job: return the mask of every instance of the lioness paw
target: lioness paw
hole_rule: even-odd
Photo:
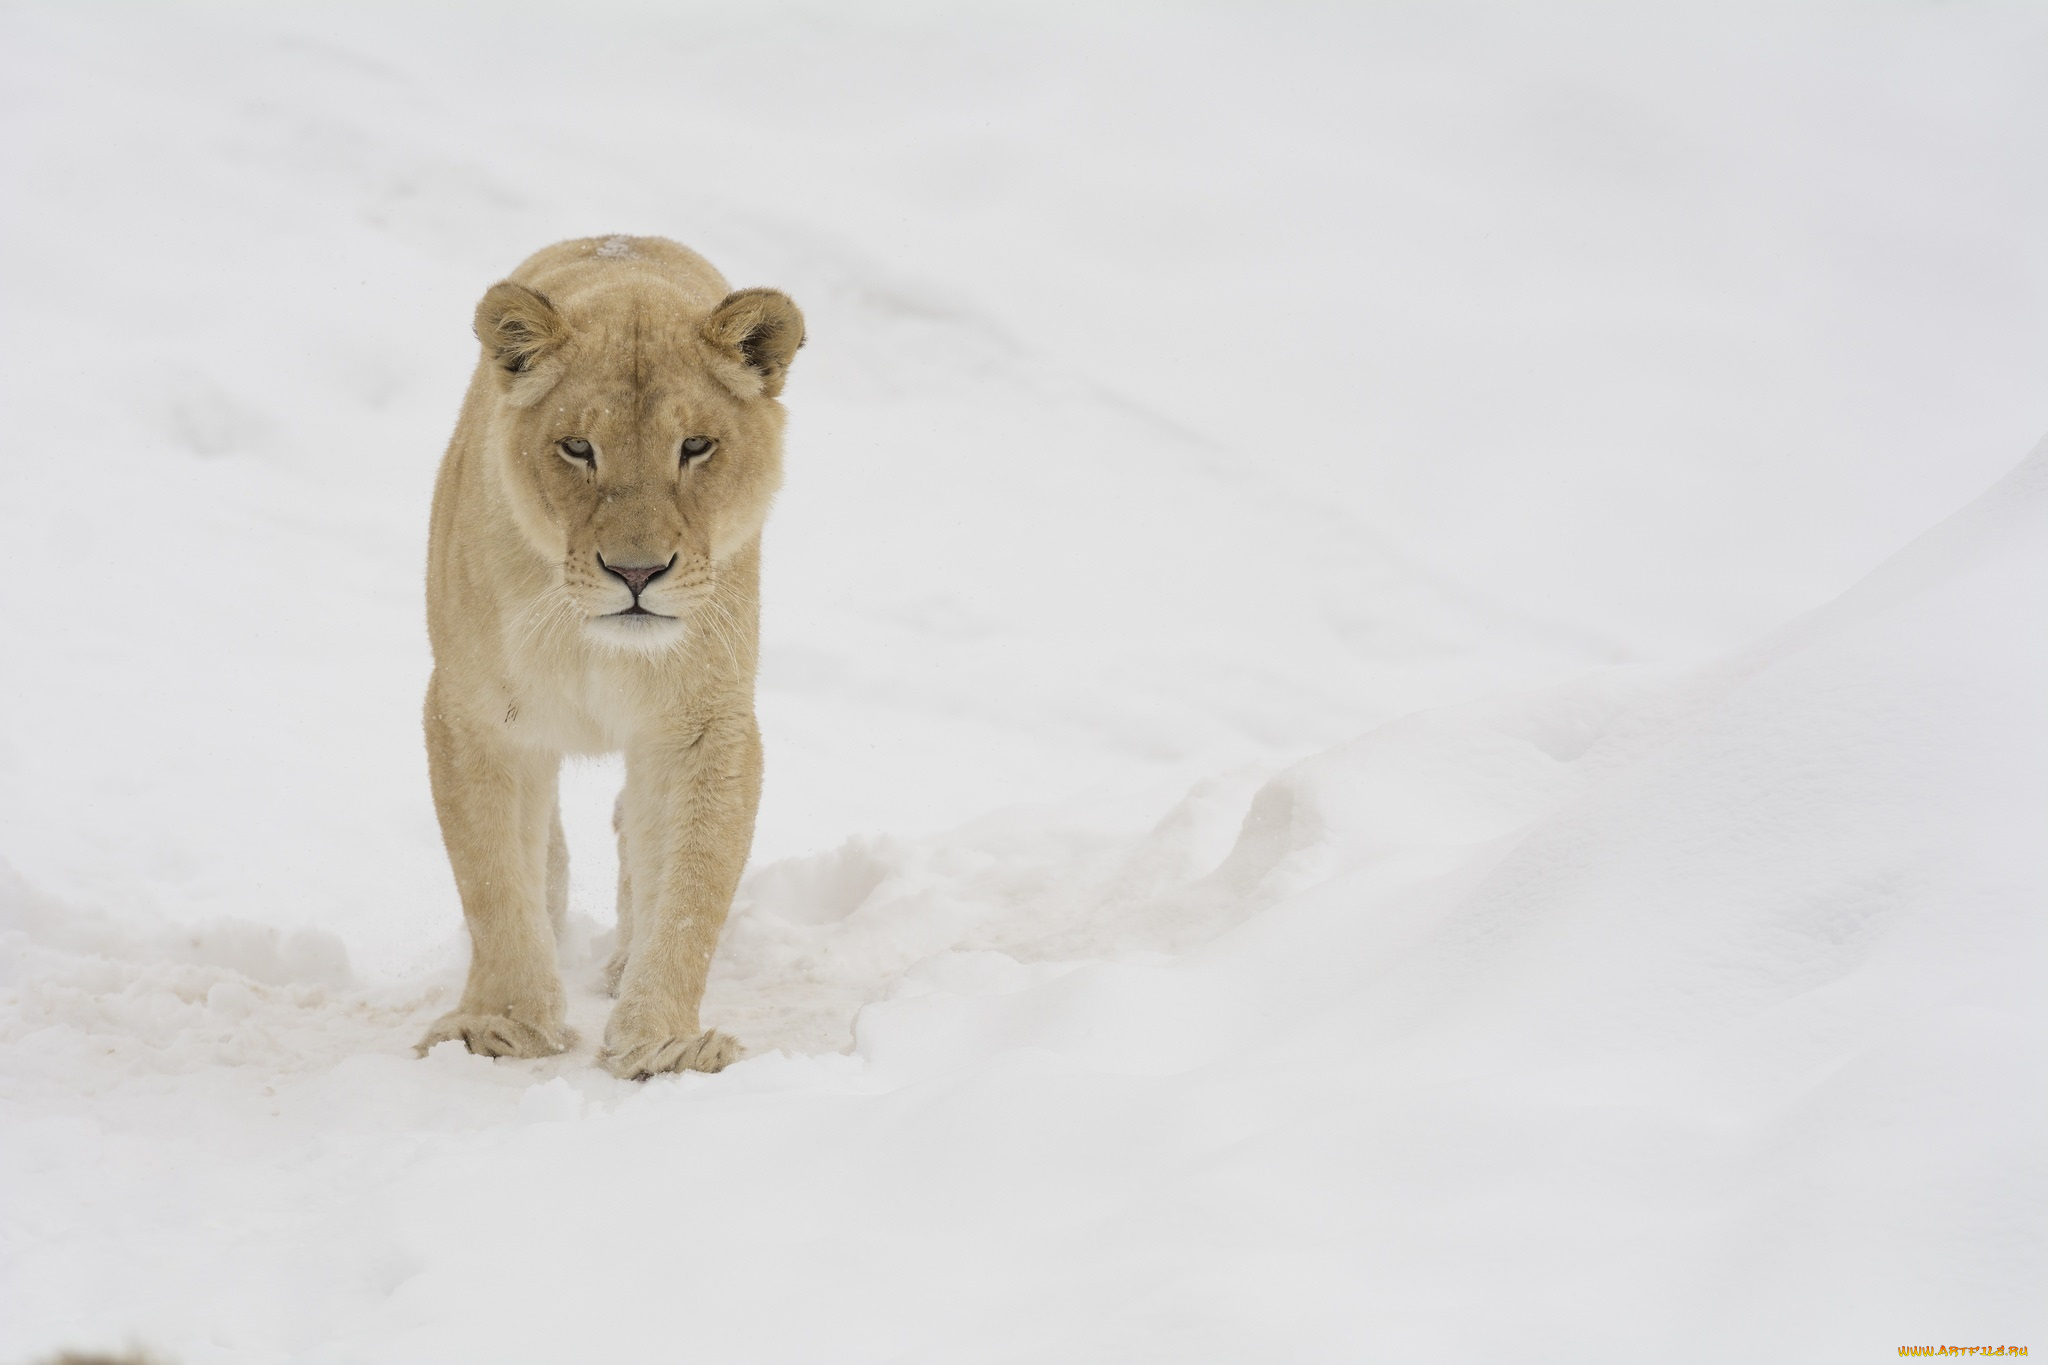
[[[694,1037],[667,1036],[636,1042],[625,1040],[608,1043],[602,1059],[607,1069],[621,1079],[638,1080],[659,1074],[684,1071],[717,1072],[744,1056],[742,1046],[730,1036],[716,1030],[708,1030]]]
[[[461,1040],[472,1054],[490,1057],[534,1058],[559,1054],[575,1044],[575,1033],[563,1025],[539,1026],[505,1015],[455,1011],[443,1016],[434,1023],[416,1046],[416,1052],[423,1056],[438,1043]]]

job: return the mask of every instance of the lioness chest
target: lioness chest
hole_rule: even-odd
[[[690,659],[678,659],[650,668],[636,660],[589,651],[514,651],[503,676],[503,728],[508,740],[530,748],[578,756],[618,753],[655,737],[686,740],[703,729],[706,716],[722,702],[732,703],[716,677],[694,677]]]

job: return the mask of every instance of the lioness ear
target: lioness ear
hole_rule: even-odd
[[[751,287],[729,294],[702,323],[701,334],[716,358],[728,362],[717,367],[721,379],[741,397],[776,397],[782,390],[789,364],[805,339],[804,317],[790,298],[777,290]]]
[[[512,375],[525,375],[569,338],[568,328],[545,295],[512,281],[503,281],[491,287],[476,307],[474,332],[494,361]]]

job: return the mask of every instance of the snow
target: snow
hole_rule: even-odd
[[[0,1355],[138,1343],[179,1362],[1731,1359],[1867,1360],[1911,1343],[2041,1343],[2048,1212],[2042,829],[2048,828],[2048,444],[2037,447],[2048,356],[2045,16],[2022,6],[1390,6],[1349,9],[175,6],[110,10],[36,3],[3,12],[7,456],[0,460],[0,1039]],[[590,1053],[513,1063],[409,1046],[459,988],[464,949],[417,738],[425,500],[470,362],[473,300],[534,246],[612,231],[669,234],[804,305],[812,338],[791,379],[791,482],[768,530],[761,710],[770,767],[756,855],[716,961],[706,1015],[753,1050],[725,1074],[614,1082]],[[609,763],[569,769],[572,1023],[595,1039],[610,926]]]

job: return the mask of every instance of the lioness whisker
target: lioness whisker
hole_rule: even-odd
[[[726,650],[729,661],[736,672],[741,669],[737,653],[737,642],[742,638],[742,628],[729,609],[717,596],[717,587],[714,581],[713,593],[705,600],[722,623],[717,633]]]

